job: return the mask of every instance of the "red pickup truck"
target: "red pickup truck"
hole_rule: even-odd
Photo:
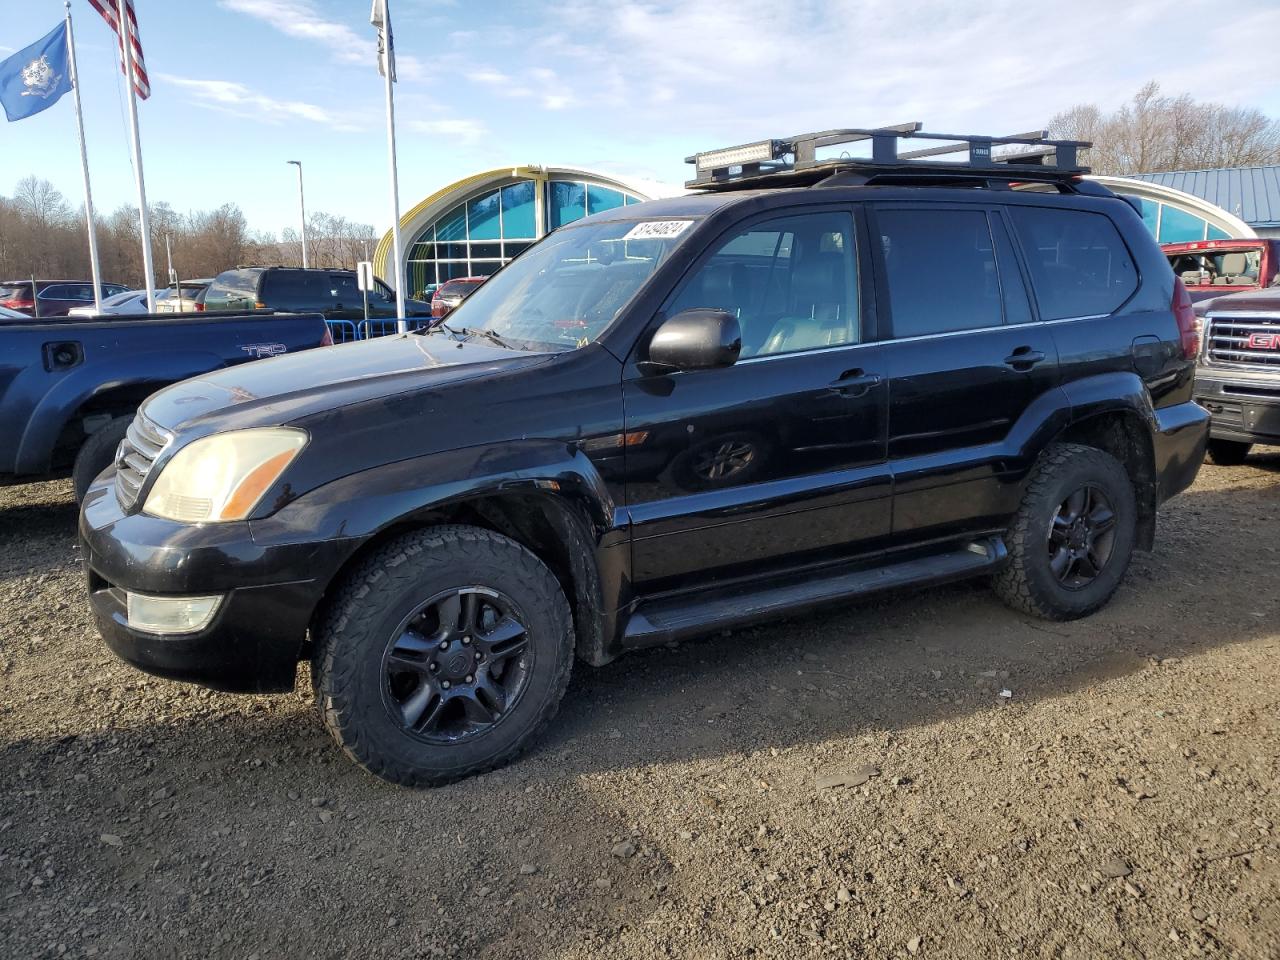
[[[1170,243],[1161,245],[1176,275],[1182,279],[1195,302],[1249,290],[1256,290],[1280,284],[1280,239],[1233,239]]]

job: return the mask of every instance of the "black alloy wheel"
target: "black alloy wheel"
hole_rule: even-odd
[[[364,768],[388,781],[416,787],[436,786],[504,765],[535,741],[553,717],[569,680],[575,647],[573,620],[566,596],[554,573],[525,546],[495,531],[467,525],[439,525],[411,531],[389,541],[352,568],[336,587],[313,632],[312,679],[322,720],[341,747]]]
[[[1048,542],[1050,569],[1064,587],[1070,590],[1080,590],[1093,583],[1102,572],[1111,556],[1115,540],[1116,514],[1106,494],[1096,486],[1086,485],[1076,490],[1063,500],[1053,518],[1049,529]]]
[[[1005,536],[1009,557],[992,577],[994,588],[1004,602],[1018,611],[1051,620],[1072,620],[1091,614],[1109,602],[1124,576],[1137,541],[1138,489],[1122,463],[1105,450],[1076,443],[1054,443],[1040,455],[1025,486],[1021,504]]]
[[[485,587],[471,586],[438,593],[413,612],[390,639],[383,657],[384,701],[393,718],[406,733],[432,744],[448,744],[485,733],[502,720],[515,705],[529,683],[533,654],[525,621],[512,599]]]

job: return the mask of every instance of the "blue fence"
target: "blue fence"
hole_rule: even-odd
[[[335,344],[354,342],[395,334],[397,330],[397,320],[393,318],[377,318],[363,321],[340,319],[330,319],[326,321],[332,338]],[[409,331],[427,328],[435,322],[431,317],[413,317],[405,319]]]

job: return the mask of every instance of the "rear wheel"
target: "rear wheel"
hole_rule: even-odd
[[[1216,465],[1229,466],[1240,465],[1244,463],[1252,447],[1252,443],[1248,442],[1219,439],[1209,439],[1207,447],[1207,460]]]
[[[473,526],[440,526],[409,534],[380,549],[346,580],[317,631],[313,678],[324,723],[345,751],[374,775],[409,786],[440,785],[509,762],[539,734],[555,713],[569,678],[574,644],[569,607],[557,579],[537,557],[508,537]]]
[[[133,419],[132,415],[116,417],[88,437],[78,452],[74,462],[72,473],[74,493],[77,503],[82,501],[94,479],[113,463],[116,451]]]
[[[1106,604],[1116,590],[1127,569],[1135,542],[1136,502],[1133,485],[1120,462],[1102,450],[1075,444],[1055,444],[1045,451],[1035,469],[1009,535],[1010,560],[993,578],[997,594],[1012,608],[1050,620],[1071,620],[1091,614]]]

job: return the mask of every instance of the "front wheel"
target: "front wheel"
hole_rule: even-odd
[[[317,631],[312,677],[323,720],[338,743],[359,764],[381,778],[411,787],[439,785],[505,764],[525,748],[551,720],[567,685],[575,646],[568,603],[555,576],[535,555],[508,537],[480,528],[456,525],[429,528],[406,535],[386,545],[355,570],[340,589]]]
[[[1069,620],[1087,616],[1108,603],[1127,570],[1135,542],[1136,500],[1133,485],[1123,466],[1112,456],[1096,448],[1066,443],[1049,446],[1036,466],[1009,535],[1009,561],[994,577],[995,592],[1012,608],[1050,620]]]
[[[1252,443],[1248,442],[1219,439],[1209,439],[1207,446],[1206,460],[1216,465],[1227,466],[1240,465],[1244,463],[1252,447]]]
[[[118,446],[125,436],[134,417],[127,415],[115,417],[89,436],[78,452],[74,462],[72,473],[74,495],[77,503],[82,501],[93,481],[113,463]]]

